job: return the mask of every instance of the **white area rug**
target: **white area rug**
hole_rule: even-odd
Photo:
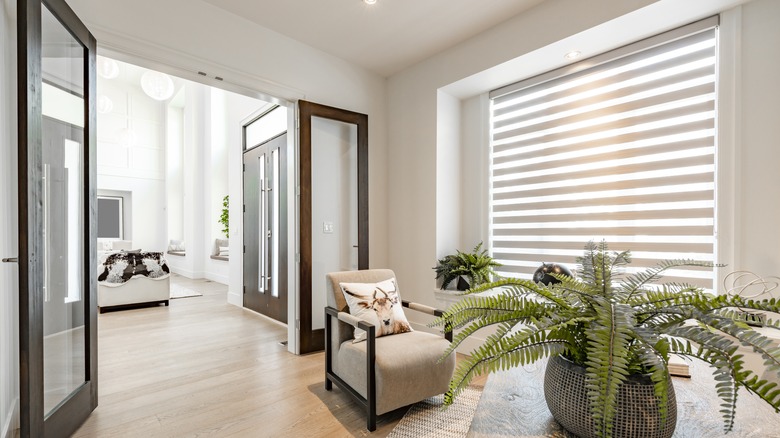
[[[172,283],[170,286],[170,298],[173,299],[193,297],[202,296],[203,294],[194,290]]]
[[[427,399],[416,404],[407,412],[399,423],[388,436],[388,438],[461,438],[466,436],[482,393],[480,389],[467,388],[458,396],[452,405],[443,410],[443,395]]]

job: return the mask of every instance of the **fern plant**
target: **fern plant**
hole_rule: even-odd
[[[469,278],[468,282],[471,288],[490,282],[495,274],[494,268],[502,265],[497,262],[488,254],[487,249],[482,249],[482,241],[469,253],[465,253],[457,250],[456,254],[448,255],[438,261],[437,265],[434,269],[436,272],[436,279],[442,278],[442,284],[441,289],[446,289],[451,282],[462,276]]]
[[[776,409],[780,408],[780,388],[774,383],[761,379],[755,371],[746,368],[742,355],[738,354],[738,344],[749,346],[762,357],[768,370],[780,373],[780,348],[736,318],[738,309],[751,309],[779,313],[780,303],[777,299],[749,300],[737,296],[709,294],[694,286],[682,284],[654,285],[668,269],[686,266],[713,267],[711,263],[688,260],[668,260],[641,272],[628,275],[621,269],[630,262],[630,252],[610,252],[605,241],[597,244],[590,242],[579,259],[578,278],[555,275],[562,282],[546,286],[520,279],[502,279],[468,290],[467,295],[499,288],[501,293],[488,296],[469,296],[452,306],[430,325],[460,329],[446,354],[451,354],[467,338],[481,328],[495,325],[496,331],[466,359],[460,362],[445,396],[445,404],[450,404],[475,376],[532,363],[547,356],[560,355],[585,368],[590,411],[599,436],[610,437],[616,412],[618,389],[631,373],[648,374],[652,380],[662,416],[666,416],[669,355],[673,354],[701,360],[711,365],[717,383],[716,390],[721,402],[725,432],[733,428],[737,392],[740,387],[756,394]],[[780,329],[780,321],[767,319],[765,326]]]
[[[223,227],[222,231],[227,239],[229,236],[229,195],[227,195],[223,198],[222,205],[223,207],[218,221]]]

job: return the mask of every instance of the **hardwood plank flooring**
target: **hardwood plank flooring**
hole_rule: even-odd
[[[201,292],[204,296],[170,300],[171,305],[103,313],[99,317],[99,406],[76,433],[76,437],[195,437],[205,436],[246,437],[386,437],[407,410],[397,410],[379,418],[377,431],[369,434],[365,428],[365,412],[335,386],[331,393],[324,389],[324,353],[297,356],[288,353],[280,341],[286,340],[286,328],[252,312],[226,303],[227,285],[177,276],[174,282]]]

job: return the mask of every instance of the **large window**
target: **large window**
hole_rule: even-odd
[[[632,249],[631,271],[654,265],[664,258],[683,258],[714,261],[715,245],[716,70],[717,20],[713,18],[689,25],[546,74],[491,91],[491,123],[490,240],[493,256],[503,264],[500,275],[529,278],[541,262],[557,262],[573,266],[587,241],[606,239],[613,250]],[[708,289],[713,289],[712,269],[671,270],[665,280],[693,283]]]

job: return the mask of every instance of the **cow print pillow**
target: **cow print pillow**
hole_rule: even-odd
[[[350,314],[375,326],[375,332],[377,337],[413,331],[404,314],[395,279],[394,278],[377,283],[339,283],[348,305]],[[355,327],[354,342],[359,342],[366,339],[366,332]]]

